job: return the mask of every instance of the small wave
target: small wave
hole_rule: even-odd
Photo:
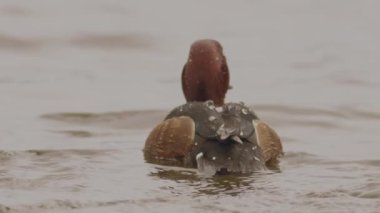
[[[338,164],[338,165],[342,164],[346,164],[349,162],[345,161],[340,161],[322,158],[321,158],[316,155],[304,152],[286,152],[282,158],[282,162],[287,164],[291,166],[297,166],[297,167],[301,165],[334,165]]]
[[[0,189],[33,190],[37,191],[56,183],[64,183],[65,181],[76,180],[87,176],[84,170],[90,170],[106,163],[109,158],[113,158],[114,154],[121,151],[117,150],[111,150],[68,149],[64,150],[37,150],[15,151],[1,151],[3,157],[8,159],[5,161],[1,160],[0,175]],[[71,184],[67,187],[71,190],[80,190],[81,188],[80,184],[78,185]],[[26,172],[31,175],[24,176]]]
[[[360,198],[375,199],[379,199],[380,197],[380,182],[377,181],[377,182],[372,181],[372,182],[356,187],[351,191],[350,195],[356,197]]]
[[[8,151],[0,150],[0,160],[3,161],[8,160],[13,157],[16,153],[17,152]]]
[[[341,118],[346,116],[338,110],[323,109],[308,107],[300,107],[284,105],[275,105],[261,104],[259,105],[254,105],[253,108],[259,110],[259,111],[268,112],[278,113],[290,115],[296,115],[303,116],[307,115],[312,116],[324,116]]]
[[[291,152],[287,152],[285,156],[287,159],[298,158],[305,158],[316,157],[316,155],[305,152],[295,152],[289,151]]]
[[[11,208],[7,206],[3,205],[0,204],[0,213],[6,213],[10,212]]]
[[[354,118],[365,119],[376,119],[376,120],[380,119],[380,112],[370,111],[371,110],[360,109],[352,107],[338,107],[335,109],[324,109],[308,107],[300,107],[284,105],[272,105],[262,104],[260,105],[254,105],[253,108],[264,112],[278,113],[281,114],[295,116],[300,116],[305,117],[303,116],[327,117],[331,117],[341,119],[350,119]]]
[[[351,195],[355,197],[362,198],[375,199],[379,199],[380,197],[380,189],[373,189],[371,190],[370,190],[362,192],[352,192]]]
[[[24,38],[13,36],[8,35],[0,34],[0,48],[16,50],[36,50],[40,48],[48,42],[48,41],[44,39],[34,38]]]
[[[296,127],[314,127],[328,129],[333,129],[342,128],[342,125],[337,122],[335,118],[344,118],[345,115],[340,113],[333,110],[313,108],[303,107],[298,107],[283,105],[270,105],[265,104],[261,105],[256,105],[251,108],[260,112],[258,117],[265,117],[265,120],[269,121],[276,126],[285,126],[287,127],[291,126]]]
[[[47,45],[52,45],[56,46],[65,45],[65,46],[70,45],[88,48],[109,49],[115,50],[116,49],[120,50],[127,49],[148,48],[153,46],[153,39],[149,36],[139,34],[135,33],[136,34],[92,34],[76,36],[69,38],[61,37],[63,38],[49,37],[28,37],[16,36],[4,34],[0,34],[0,49],[4,49],[24,51],[38,50]]]
[[[46,119],[63,122],[74,123],[84,125],[97,125],[109,127],[113,128],[134,129],[147,129],[151,128],[164,118],[167,112],[158,110],[145,110],[139,111],[134,111],[110,112],[101,113],[73,112],[61,113],[57,113],[47,114],[41,115],[41,118]]]
[[[89,34],[87,35],[83,35],[70,39],[70,43],[76,46],[85,47],[99,48],[104,49],[113,49],[136,48],[145,48],[153,46],[152,39],[146,35],[136,34]]]
[[[67,210],[78,209],[93,208],[108,207],[117,206],[121,205],[127,208],[132,205],[136,205],[136,206],[141,208],[148,204],[159,203],[168,203],[169,200],[162,198],[154,198],[150,199],[144,198],[146,199],[126,200],[100,201],[86,201],[64,200],[48,200],[33,204],[21,205],[12,206],[0,205],[1,212],[38,212],[56,210]]]
[[[83,138],[87,138],[92,137],[100,135],[98,134],[93,132],[82,130],[63,130],[59,131],[51,131],[53,132],[60,133],[73,137]]]
[[[315,127],[329,129],[334,129],[342,127],[342,126],[335,123],[331,121],[326,121],[314,119],[313,120],[305,118],[302,120],[297,120],[293,119],[289,120],[285,120],[276,122],[276,124],[281,124],[284,126],[290,126],[301,127],[299,126],[306,127]]]
[[[380,160],[359,160],[357,161],[343,161],[346,163],[351,163],[363,165],[367,166],[371,166],[380,167]]]
[[[305,195],[306,197],[311,198],[330,198],[339,197],[347,194],[348,192],[347,190],[339,189],[333,189],[335,190],[320,192],[310,192]]]
[[[349,86],[353,86],[368,87],[379,87],[380,85],[377,83],[369,81],[359,79],[347,78],[342,78],[344,79],[339,79],[335,80],[335,84],[336,83]]]
[[[378,112],[371,111],[367,110],[363,110],[350,107],[343,107],[342,110],[353,117],[358,118],[374,120],[379,120],[380,118],[380,113]]]
[[[26,157],[35,156],[45,156],[55,158],[63,158],[74,155],[79,156],[91,157],[92,156],[106,155],[110,153],[120,152],[118,151],[120,150],[108,149],[59,149],[55,150],[33,149],[35,150],[15,151],[8,151],[0,150],[0,160],[5,161],[3,160],[8,160]]]
[[[24,152],[29,153],[30,153],[34,154],[38,156],[45,156],[60,157],[58,158],[64,157],[70,155],[89,156],[95,156],[107,154],[112,152],[116,152],[119,150],[112,150],[98,149],[100,150],[94,149],[63,149],[59,150],[28,150]]]
[[[317,165],[315,164],[322,165],[351,165],[353,164],[367,166],[372,166],[379,167],[380,165],[380,160],[356,160],[352,161],[348,160],[338,160],[324,159],[320,158],[316,155],[304,152],[286,152],[283,158],[286,162],[292,165],[306,164],[313,165]]]
[[[331,110],[312,108],[306,108],[276,105],[258,105],[253,108],[268,114],[269,120],[276,125],[303,127],[315,127],[327,129],[334,129],[344,127],[342,123],[330,118],[348,119],[354,118],[369,119],[380,119],[380,113],[350,108],[339,108],[336,110]],[[72,112],[54,113],[41,115],[41,118],[63,122],[74,123],[82,125],[98,125],[112,128],[135,129],[149,129],[162,120],[167,112],[160,110],[134,110],[130,111],[112,112],[99,113],[77,112]],[[76,137],[89,137],[93,136],[93,132],[85,132],[81,130],[65,130],[61,132]],[[278,113],[281,115],[273,115],[273,113]]]
[[[354,107],[344,106],[326,109],[322,108],[304,107],[300,107],[284,105],[273,105],[263,104],[253,106],[252,108],[257,111],[260,117],[276,127],[311,128],[317,128],[331,130],[345,130],[352,131],[354,127],[352,127],[352,121],[363,121],[368,122],[380,120],[380,112],[366,109],[362,109]]]

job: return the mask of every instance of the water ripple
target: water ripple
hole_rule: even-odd
[[[136,34],[91,34],[75,36],[72,36],[68,38],[64,37],[26,37],[3,34],[0,34],[0,50],[3,49],[13,50],[24,51],[38,50],[45,46],[65,46],[69,45],[78,47],[83,48],[96,48],[106,50],[125,50],[134,49],[149,48],[153,46],[153,40],[151,37],[144,35],[134,33]]]
[[[350,195],[356,197],[360,198],[375,199],[380,199],[380,183],[377,178],[377,180],[372,180],[368,182],[370,183],[366,183],[359,186],[357,186],[351,190]],[[380,177],[380,173],[378,177],[379,179]]]
[[[22,50],[20,51],[31,50],[36,50],[40,48],[44,45],[48,43],[48,41],[44,39],[36,38],[25,38],[13,36],[8,35],[0,34],[0,50],[3,49]]]
[[[63,122],[75,123],[85,125],[98,125],[110,127],[115,128],[119,128],[140,129],[151,128],[163,119],[167,112],[163,111],[155,110],[151,110],[139,111],[137,110],[135,111],[112,112],[100,113],[72,112],[64,113],[59,113],[45,114],[41,116],[42,118],[52,120]]]
[[[168,200],[161,198],[156,198],[152,199],[147,199],[125,200],[98,201],[87,201],[65,200],[53,199],[40,202],[32,204],[19,205],[15,206],[10,206],[0,205],[0,212],[43,212],[47,211],[48,212],[52,210],[67,210],[92,208],[97,207],[101,207],[124,206],[125,208],[129,208],[133,205],[141,208],[142,206],[157,203],[167,203]]]
[[[356,119],[371,120],[380,120],[380,113],[372,111],[348,107],[340,107],[335,110],[322,109],[306,107],[301,107],[278,105],[255,105],[253,108],[263,114],[267,121],[276,126],[315,127],[329,129],[347,128],[341,121]],[[132,111],[112,112],[99,113],[73,112],[54,113],[41,115],[42,118],[56,121],[81,124],[82,125],[99,125],[114,128],[141,129],[149,129],[151,128],[163,119],[167,112],[159,110],[136,110]],[[91,135],[91,133],[83,133],[86,135]],[[74,134],[77,132],[70,132]]]
[[[136,34],[90,34],[86,35],[81,35],[77,37],[73,38],[68,41],[73,45],[83,47],[88,47],[106,49],[115,49],[138,48],[147,48],[153,46],[152,39],[144,35]]]

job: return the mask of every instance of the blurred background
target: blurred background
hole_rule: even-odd
[[[380,101],[378,93],[380,86],[380,2],[375,0],[347,0],[227,1],[211,0],[201,1],[69,0],[64,1],[32,0],[0,1],[0,212],[62,212],[73,211],[77,212],[170,211],[276,212],[312,210],[326,212],[377,212],[380,208],[380,148],[379,141]],[[279,172],[240,177],[208,178],[191,171],[145,164],[141,152],[146,136],[150,130],[171,109],[185,102],[181,88],[180,75],[192,42],[203,38],[217,39],[223,46],[230,70],[232,90],[227,93],[226,101],[243,101],[252,106],[260,117],[274,127],[282,138],[286,153]]]

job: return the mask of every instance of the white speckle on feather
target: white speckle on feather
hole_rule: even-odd
[[[240,144],[243,144],[243,141],[237,136],[233,136],[232,139],[236,142]]]
[[[217,118],[215,116],[211,116],[207,119],[212,122],[213,121]]]
[[[204,103],[206,103],[206,107],[207,105],[210,110],[215,110],[215,106],[213,101],[211,100],[209,100]]]
[[[212,160],[216,160],[216,157],[214,156],[213,155]]]
[[[245,108],[244,108],[241,110],[243,114],[247,115],[249,113],[247,109]]]
[[[203,152],[201,152],[196,155],[196,160],[197,160],[201,159],[204,155]]]

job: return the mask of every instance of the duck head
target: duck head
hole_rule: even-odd
[[[229,72],[226,59],[223,53],[223,49],[221,45],[218,41],[210,39],[202,39],[194,42],[191,46],[188,59],[182,71],[182,89],[187,102],[199,101],[201,102],[211,100],[218,106],[222,106],[224,103],[225,96],[229,86]]]

